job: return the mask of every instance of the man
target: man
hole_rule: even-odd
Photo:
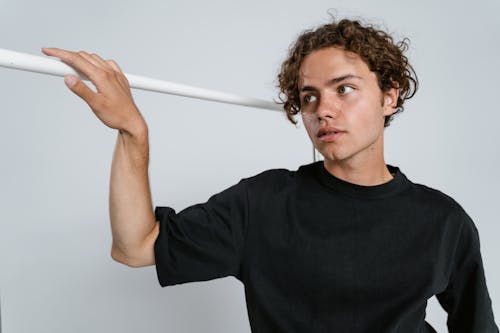
[[[112,166],[110,197],[110,214],[113,238],[112,258],[133,268],[156,264],[159,281],[164,286],[194,281],[201,281],[232,275],[244,283],[250,324],[253,332],[436,332],[424,319],[427,300],[435,294],[448,315],[449,332],[498,332],[493,316],[480,253],[478,233],[472,220],[457,202],[440,191],[411,182],[397,167],[384,163],[384,129],[417,89],[417,79],[404,54],[405,42],[395,45],[389,35],[371,26],[364,26],[357,21],[344,20],[324,25],[301,35],[295,43],[279,74],[282,101],[290,121],[299,112],[313,144],[324,157],[324,161],[302,166],[296,171],[276,169],[248,178],[212,197],[205,203],[192,206],[178,213],[167,207],[156,207],[153,212],[148,177],[148,128],[132,99],[127,81],[116,63],[82,51],[77,53],[56,49],[44,49],[45,54],[58,57],[88,76],[97,88],[96,94],[76,77],[69,76],[64,79],[70,89],[85,100],[99,118],[108,126],[119,130]]]

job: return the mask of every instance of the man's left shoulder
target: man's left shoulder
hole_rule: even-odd
[[[466,218],[467,214],[461,204],[456,200],[448,194],[438,189],[422,184],[417,184],[413,183],[414,191],[415,198],[418,202],[420,204],[431,209],[435,212],[441,212],[445,214],[461,215]]]

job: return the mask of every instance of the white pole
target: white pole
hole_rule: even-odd
[[[158,92],[189,97],[226,103],[279,111],[283,108],[274,102],[222,92],[166,81],[124,73],[128,80],[131,88]],[[58,76],[63,76],[71,74],[76,75],[87,81],[86,77],[61,61],[44,57],[4,49],[0,49],[0,67],[4,67]]]

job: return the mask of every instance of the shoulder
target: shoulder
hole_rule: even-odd
[[[291,170],[284,168],[269,169],[249,177],[242,179],[242,182],[246,184],[247,187],[252,188],[265,188],[269,190],[278,190],[296,183],[300,179],[306,178],[311,175],[313,175],[315,164],[301,165],[297,170]]]
[[[461,206],[456,200],[446,193],[440,190],[423,184],[413,183],[414,192],[416,196],[422,203],[426,203],[439,206],[450,209],[457,209]]]
[[[286,169],[282,168],[272,169],[266,170],[252,176],[242,179],[242,182],[246,183],[246,185],[252,187],[257,186],[276,187],[285,184],[295,177],[296,171]]]
[[[456,226],[460,228],[465,224],[470,228],[474,228],[474,223],[461,204],[447,193],[432,187],[426,185],[413,183],[414,193],[414,198],[420,206],[431,214],[438,214],[454,224],[459,224]]]

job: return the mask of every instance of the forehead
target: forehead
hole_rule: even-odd
[[[366,63],[356,53],[336,47],[329,47],[314,51],[305,57],[299,69],[299,86],[312,83],[317,81],[322,82],[329,79],[349,74],[358,76],[365,78],[373,74],[369,69]]]

